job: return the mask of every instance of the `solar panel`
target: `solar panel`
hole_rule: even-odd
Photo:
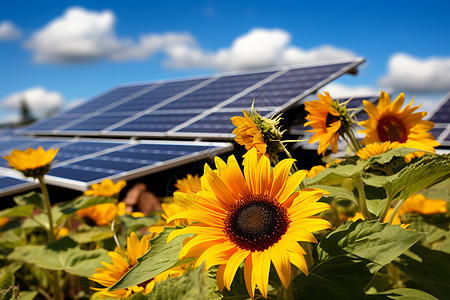
[[[144,141],[89,139],[54,139],[32,138],[27,141],[23,139],[3,138],[0,142],[2,156],[7,155],[12,148],[23,149],[30,147],[36,148],[41,144],[45,149],[52,148],[60,148],[52,164],[52,169],[46,177],[46,182],[50,184],[83,191],[93,184],[107,178],[114,180],[129,180],[201,159],[231,150],[234,146],[229,143],[183,142],[171,141]],[[19,172],[8,168],[6,160],[3,160],[0,167],[0,177],[14,177],[19,180],[23,178]],[[2,195],[1,184],[9,181],[0,178],[0,196]],[[22,188],[19,181],[17,187]],[[12,188],[7,191],[12,192]]]
[[[222,127],[217,121],[212,127],[210,121],[216,117],[208,115],[223,111],[232,112],[236,115],[241,114],[241,109],[248,109],[254,99],[257,108],[266,110],[268,116],[286,110],[311,93],[344,73],[353,71],[365,59],[359,58],[342,62],[317,65],[285,67],[247,73],[219,74],[215,76],[186,80],[164,81],[133,86],[122,86],[93,99],[82,106],[50,119],[25,128],[18,132],[27,134],[117,136],[168,137],[186,137],[195,138],[199,136],[214,138],[230,126],[230,121],[223,119]],[[230,139],[234,136],[230,133],[226,138]]]
[[[448,92],[442,99],[438,105],[428,114],[427,119],[435,123],[433,130],[431,131],[436,138],[436,140],[444,146],[450,146],[450,92]]]
[[[0,174],[0,196],[8,196],[8,195],[26,191],[34,188],[38,186],[38,184],[30,181],[23,180],[16,178]]]

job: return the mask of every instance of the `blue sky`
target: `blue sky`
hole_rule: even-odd
[[[409,98],[416,94],[415,103],[424,103],[423,109],[428,110],[450,90],[450,50],[448,13],[450,7],[449,1],[307,1],[166,1],[0,1],[0,123],[16,119],[19,99],[26,97],[36,114],[41,115],[93,97],[119,84],[185,77],[261,67],[338,59],[363,56],[367,59],[357,76],[344,76],[327,88],[337,96],[379,93],[381,88],[395,95],[404,90]]]

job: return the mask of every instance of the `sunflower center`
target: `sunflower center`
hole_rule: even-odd
[[[329,127],[335,122],[340,120],[340,117],[338,116],[336,116],[330,113],[329,112],[326,118],[326,126]]]
[[[253,251],[262,251],[277,243],[286,232],[288,228],[290,221],[287,209],[283,206],[275,199],[269,196],[256,194],[258,195],[250,195],[237,201],[231,208],[228,213],[225,220],[225,233],[232,242],[242,249]]]
[[[407,140],[407,133],[406,129],[401,120],[393,116],[386,116],[381,118],[378,122],[377,127],[378,134],[381,141],[384,142],[389,141],[394,142],[396,141],[404,144]]]

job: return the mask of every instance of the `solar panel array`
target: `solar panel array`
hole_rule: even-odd
[[[431,132],[436,138],[438,142],[445,146],[450,146],[450,92],[443,97],[438,106],[429,115],[427,119],[435,123],[435,125]]]
[[[360,58],[339,63],[309,66],[286,67],[258,72],[239,74],[221,74],[213,76],[187,80],[167,81],[118,87],[78,107],[57,116],[22,129],[19,133],[30,134],[53,135],[118,136],[195,138],[199,137],[214,138],[234,138],[229,129],[230,123],[228,116],[240,114],[243,109],[249,109],[254,99],[256,107],[268,115],[284,111],[314,91],[343,74],[352,70],[365,60]]]
[[[229,143],[192,142],[198,138],[230,140],[234,138],[231,117],[242,114],[242,110],[248,110],[253,102],[262,115],[269,116],[284,111],[297,104],[308,95],[345,73],[352,73],[365,59],[359,58],[341,62],[303,66],[284,67],[246,73],[230,73],[191,79],[162,81],[119,86],[104,93],[77,107],[53,117],[14,131],[15,136],[10,132],[0,137],[0,156],[7,155],[14,149],[36,148],[40,145],[44,148],[60,148],[46,181],[50,184],[83,191],[93,184],[107,178],[114,180],[137,178],[198,159],[231,150],[233,145]],[[21,176],[19,172],[11,171],[4,159],[0,164],[0,196],[13,191],[15,186],[17,190],[36,187],[36,183],[31,182]],[[182,138],[191,141],[161,141],[112,139],[113,137],[162,138]],[[78,139],[73,136],[95,137]],[[29,138],[25,135],[46,136]]]
[[[114,180],[128,180],[160,171],[193,161],[200,160],[213,155],[231,150],[233,146],[229,143],[193,142],[169,141],[135,141],[113,140],[69,139],[42,138],[26,139],[14,137],[0,138],[0,155],[4,156],[8,154],[14,149],[24,150],[29,147],[36,148],[42,145],[45,149],[52,148],[60,148],[52,165],[52,169],[46,177],[46,181],[51,184],[83,191],[93,184],[107,178]],[[6,160],[2,160],[0,167],[0,174],[9,174],[9,176],[0,176],[0,195],[5,191],[1,190],[11,182],[11,177],[24,181],[19,172],[14,173],[8,167]]]

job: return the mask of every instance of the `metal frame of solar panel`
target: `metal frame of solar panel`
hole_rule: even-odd
[[[434,122],[434,127],[430,132],[435,136],[437,141],[443,146],[448,147],[450,146],[450,92],[448,92],[440,101],[438,105],[428,114],[426,119],[430,121]]]
[[[36,147],[41,144],[45,148],[60,148],[56,156],[49,174],[45,176],[46,182],[52,185],[83,191],[89,188],[92,184],[108,178],[112,180],[128,180],[151,174],[229,151],[234,147],[231,143],[208,142],[157,141],[112,139],[87,139],[39,138],[27,139],[14,137],[0,138],[0,155],[7,155],[12,148],[24,150],[29,147]],[[20,172],[9,169],[5,159],[0,167],[0,176],[7,177],[13,177],[17,179],[24,180]],[[0,189],[0,197],[4,191]],[[2,182],[0,177],[0,188]]]
[[[119,136],[187,138],[232,139],[230,116],[241,114],[242,109],[248,109],[255,98],[255,106],[266,116],[285,111],[311,93],[345,73],[354,71],[358,65],[365,61],[362,57],[345,61],[267,69],[248,73],[240,72],[220,74],[214,76],[180,80],[162,81],[150,83],[121,86],[109,91],[74,109],[44,121],[32,125],[17,132],[24,134],[73,135],[90,136]]]

